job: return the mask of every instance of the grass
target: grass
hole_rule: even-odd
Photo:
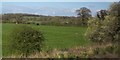
[[[66,26],[68,27],[62,26],[48,26],[38,25],[40,26],[30,24],[27,26],[30,26],[35,29],[42,31],[44,35],[45,39],[45,47],[44,45],[43,50],[47,50],[56,49],[54,48],[60,49],[71,48],[77,46],[89,45],[91,42],[85,39],[84,34],[87,28],[88,27],[70,27]],[[2,31],[3,45],[2,50],[3,48],[3,56],[6,56],[11,54],[12,53],[9,48],[8,45],[9,45],[10,37],[9,37],[11,33],[14,28],[15,27],[19,27],[19,25],[24,25],[22,24],[12,24],[4,23],[2,26]]]
[[[0,23],[0,59],[2,56],[2,23]]]

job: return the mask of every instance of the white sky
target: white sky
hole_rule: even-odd
[[[0,0],[0,1],[5,2],[116,2],[117,1],[118,2],[120,0]]]

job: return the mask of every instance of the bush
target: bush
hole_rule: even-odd
[[[106,57],[104,58],[113,58],[117,57],[115,58],[120,57],[120,53],[119,50],[120,52],[120,47],[116,45],[112,45],[114,44],[107,46],[103,48],[104,47],[98,47],[93,50],[94,54],[93,53],[93,57],[97,56],[102,58]]]
[[[94,19],[88,22],[89,23],[88,27],[89,25],[86,35],[89,39],[90,40],[101,43],[112,42],[110,43],[115,43],[115,44],[120,42],[120,37],[119,39],[120,33],[120,13],[117,14],[117,15],[114,13],[120,11],[119,8],[120,10],[120,2],[116,2],[118,3],[113,3],[109,9],[109,11],[110,15],[106,16],[105,15],[105,20],[98,22],[98,21],[96,18],[94,21]]]
[[[99,21],[96,19],[94,19],[88,22],[89,24],[88,31],[87,29],[86,35],[88,38],[90,40],[94,42],[100,43],[101,44],[105,44],[110,43],[114,45],[109,47],[108,47],[105,49],[101,49],[95,50],[95,53],[99,51],[101,55],[102,53],[104,55],[105,52],[109,52],[106,54],[110,55],[109,54],[115,55],[114,54],[118,56],[120,56],[120,51],[119,53],[120,47],[119,48],[120,42],[120,13],[116,14],[115,13],[115,12],[119,12],[120,10],[119,11],[120,7],[120,2],[116,3],[114,3],[111,5],[112,7],[111,6],[109,10],[110,15],[105,16],[105,20],[97,22]]]
[[[11,42],[12,44],[11,45],[12,47],[15,51],[24,54],[21,56],[25,56],[26,57],[31,53],[40,51],[43,44],[44,38],[42,33],[41,32],[34,29],[30,27],[26,26],[20,26],[14,29],[12,34],[10,35],[12,36],[11,39],[12,39]]]
[[[89,26],[87,30],[86,35],[88,39],[94,42],[103,43],[109,42],[114,43],[115,43],[115,44],[120,42],[120,37],[119,39],[120,34],[119,31],[120,33],[119,29],[120,31],[120,25],[118,17],[108,16],[106,16],[104,21],[93,20],[89,21]]]
[[[88,21],[88,27],[86,32],[85,35],[88,39],[94,42],[98,42],[99,43],[101,41],[99,37],[101,28],[102,21],[101,21],[96,18],[92,18],[92,19]]]

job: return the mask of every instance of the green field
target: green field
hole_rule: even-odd
[[[43,48],[44,50],[48,50],[56,48],[60,49],[69,48],[77,46],[89,45],[91,42],[86,39],[85,40],[84,34],[87,28],[88,27],[75,27],[61,26],[48,26],[38,25],[40,26],[30,24],[27,26],[33,27],[31,28],[37,29],[43,32],[43,34],[45,38],[45,46]],[[3,56],[5,56],[11,54],[11,49],[9,49],[8,44],[9,46],[10,37],[9,37],[12,31],[15,27],[19,27],[19,25],[24,25],[22,24],[9,24],[5,23],[4,25],[3,23],[2,30],[3,45]]]
[[[0,59],[2,56],[2,23],[0,23]]]

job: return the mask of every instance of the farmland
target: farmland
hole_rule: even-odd
[[[84,37],[84,34],[87,28],[88,27],[74,27],[70,26],[72,27],[68,26],[53,26],[41,25],[25,24],[18,24],[4,23],[2,27],[3,45],[3,56],[7,56],[11,54],[11,49],[9,49],[9,47],[10,35],[13,33],[11,33],[15,27],[19,27],[21,25],[26,25],[38,30],[43,32],[43,34],[45,38],[45,44],[42,49],[45,50],[49,50],[57,48],[58,49],[62,49],[69,48],[77,46],[83,46],[91,44],[91,42]]]
[[[26,5],[24,8],[20,9],[22,7],[17,6],[16,2],[15,4],[21,12],[18,13],[16,9],[11,9],[9,6],[11,5],[6,5],[7,9],[3,11],[2,16],[0,19],[2,23],[1,28],[1,32],[0,39],[1,37],[0,44],[0,49],[2,44],[2,57],[5,58],[119,58],[120,56],[120,13],[117,12],[120,11],[120,2],[108,3],[95,3],[96,8],[91,6],[91,8],[89,5],[92,3],[88,3],[88,7],[85,3],[86,7],[81,7],[85,4],[78,3],[80,4],[74,5],[77,3],[65,3],[65,6],[63,2],[59,5],[63,4],[63,6],[60,7],[55,4],[55,5],[53,3],[51,4],[55,6],[47,6],[51,8],[46,8],[48,3],[44,3],[43,5],[41,4],[42,3],[35,5],[40,7],[32,7],[34,8],[33,10],[31,5],[35,6],[34,3]],[[21,6],[25,3],[23,3],[17,4]],[[31,7],[31,9],[27,8],[27,10],[25,7]],[[7,12],[3,12],[7,10],[9,11]],[[67,8],[72,7],[69,9]],[[42,10],[40,9],[43,8]],[[1,49],[0,52],[1,54]]]
[[[2,24],[0,22],[0,48],[2,48]],[[0,49],[0,58],[2,55],[2,49]]]

